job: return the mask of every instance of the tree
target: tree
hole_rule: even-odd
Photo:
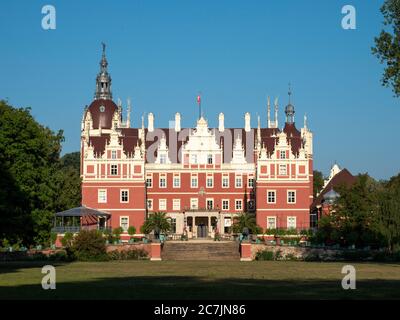
[[[6,238],[13,242],[21,240],[26,244],[35,243],[48,244],[55,206],[55,201],[59,192],[57,184],[57,167],[59,163],[59,156],[63,139],[63,131],[54,133],[48,128],[41,125],[34,120],[28,108],[14,108],[5,101],[0,101],[0,172],[1,176],[0,183],[0,239]]]
[[[233,232],[236,233],[242,233],[244,228],[248,228],[249,232],[253,234],[261,233],[261,228],[257,225],[256,220],[254,215],[246,213],[241,213],[241,214],[235,217],[234,216],[233,228]]]
[[[322,172],[315,170],[313,172],[313,194],[314,198],[316,197],[318,193],[320,193],[324,184],[324,180]]]
[[[385,183],[385,188],[379,195],[379,209],[378,230],[385,240],[386,241],[388,250],[391,252],[393,251],[395,245],[400,243],[400,174],[395,177],[392,177],[388,183]]]
[[[156,234],[168,232],[171,228],[171,225],[167,217],[165,212],[154,212],[149,215],[141,229],[141,231],[147,234],[152,232],[153,230]]]
[[[380,9],[384,19],[383,25],[389,30],[382,30],[379,37],[375,37],[375,47],[372,48],[372,53],[380,60],[381,64],[386,63],[382,79],[382,85],[387,87],[391,86],[395,96],[400,97],[400,0],[386,0]]]

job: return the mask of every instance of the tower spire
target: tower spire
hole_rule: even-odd
[[[96,83],[95,100],[99,99],[112,100],[111,85],[111,77],[108,72],[108,62],[106,58],[105,50],[106,48],[106,44],[102,42],[102,57],[100,63],[100,71],[98,74],[96,78]]]
[[[268,95],[267,102],[267,127],[270,128],[271,126],[271,122],[270,113],[271,109],[270,104],[270,98]]]
[[[286,123],[294,123],[294,117],[295,111],[294,107],[291,103],[291,97],[292,93],[291,88],[291,84],[289,83],[288,99],[289,99],[288,105],[285,107],[286,121]]]

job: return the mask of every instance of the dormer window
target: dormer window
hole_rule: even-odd
[[[161,154],[160,157],[160,164],[165,164],[166,162],[166,155],[165,154]]]
[[[112,150],[111,153],[111,158],[113,159],[117,159],[117,154],[116,150]]]
[[[213,158],[212,154],[208,154],[207,159],[207,164],[213,164]]]
[[[105,106],[101,105],[99,108],[100,112],[105,112]]]
[[[197,155],[196,154],[192,154],[191,157],[191,163],[193,164],[197,164]]]
[[[286,159],[286,151],[282,150],[280,152],[280,159]]]

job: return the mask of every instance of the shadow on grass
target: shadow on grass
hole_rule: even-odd
[[[0,286],[0,299],[152,299],[177,299],[181,300],[192,299],[318,299],[400,299],[400,280],[363,280],[357,281],[357,290],[343,290],[340,281],[329,280],[325,281],[317,280],[293,280],[289,281],[257,279],[236,279],[232,278],[220,279],[213,279],[197,277],[177,276],[136,276],[138,277],[114,278],[100,278],[93,281],[59,282],[55,290],[43,290],[40,283],[10,287],[6,286]]]

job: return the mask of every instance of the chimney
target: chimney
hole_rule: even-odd
[[[251,113],[247,112],[245,114],[245,131],[248,132],[251,130],[250,119],[250,114]]]
[[[154,130],[154,117],[153,113],[150,112],[148,115],[148,130],[149,132],[153,132]]]
[[[175,115],[175,131],[177,132],[181,131],[181,116],[179,112],[178,111]]]
[[[219,115],[219,132],[224,132],[224,114],[221,112]]]

